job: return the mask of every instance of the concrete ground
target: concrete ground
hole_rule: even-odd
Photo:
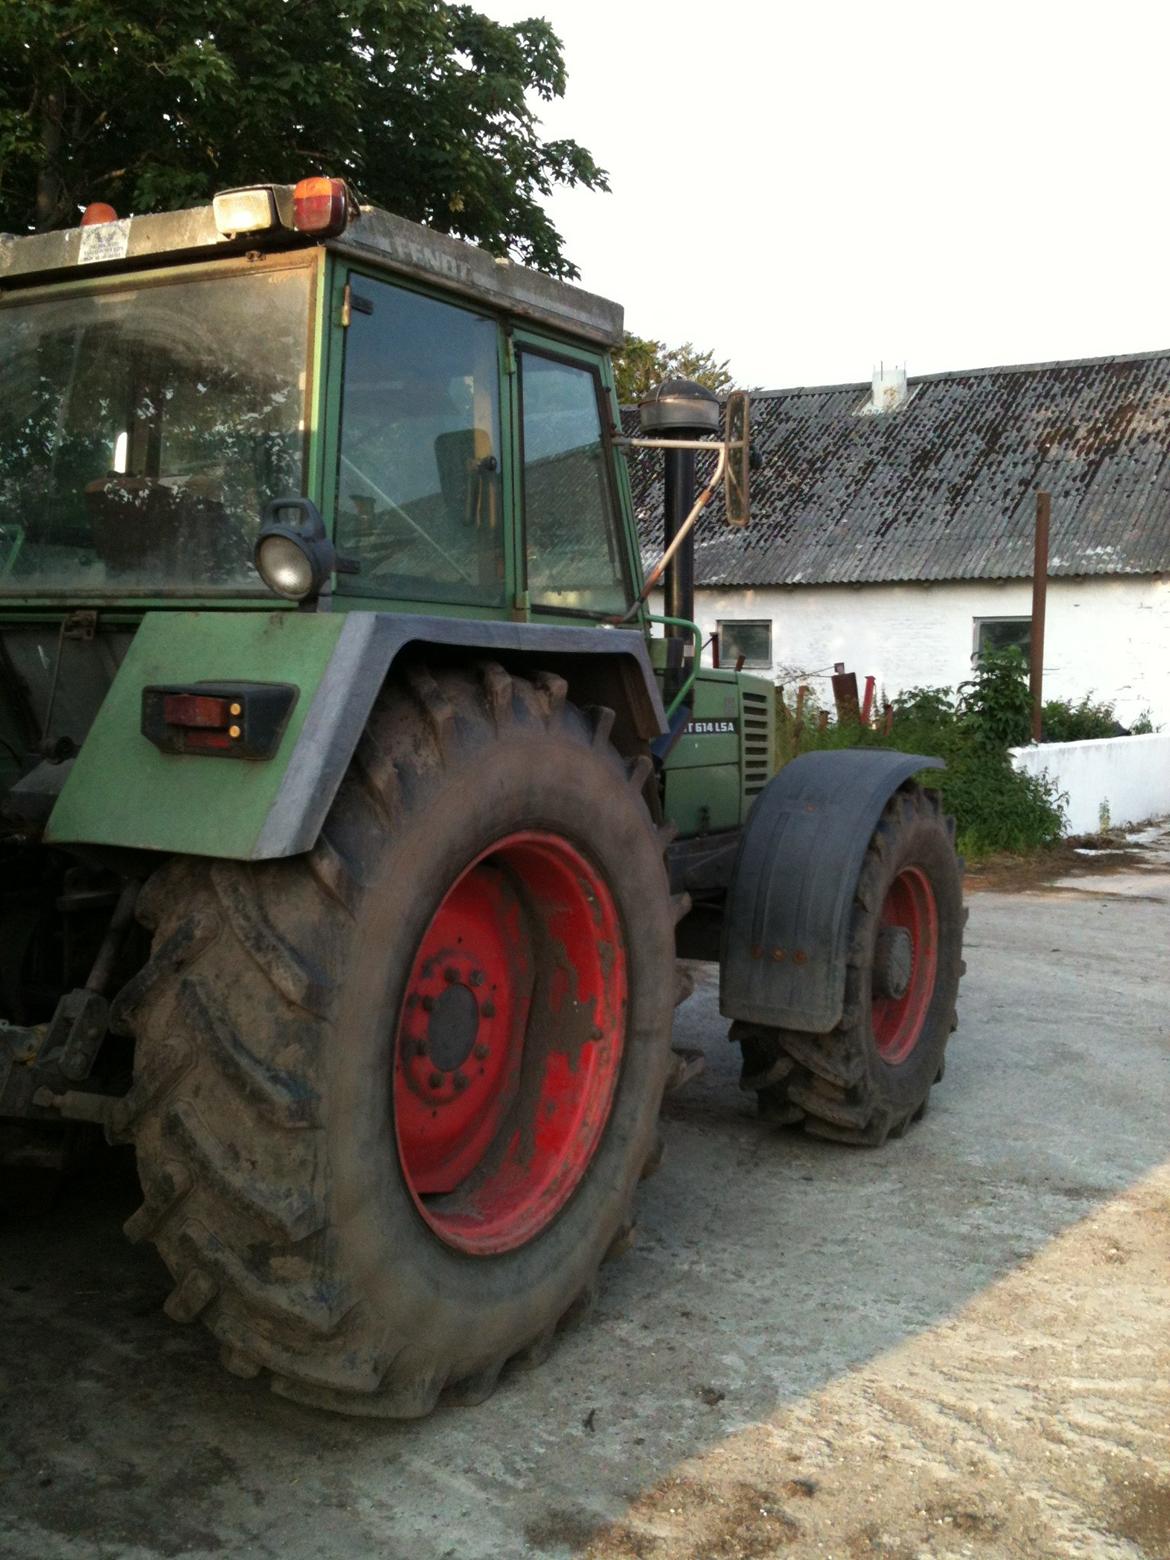
[[[668,1104],[666,1165],[643,1191],[638,1245],[607,1272],[599,1312],[536,1373],[509,1378],[489,1403],[408,1425],[346,1420],[305,1410],[220,1372],[211,1339],[162,1316],[167,1278],[152,1253],[124,1244],[119,1224],[137,1202],[131,1171],[118,1161],[65,1193],[41,1221],[0,1223],[0,1555],[18,1560],[183,1556],[501,1560],[535,1555],[600,1560],[755,1560],[769,1556],[1170,1556],[1170,834],[1150,831],[1138,866],[1019,893],[973,893],[960,1027],[925,1121],[879,1152],[855,1151],[762,1129],[736,1085],[737,1065],[707,981],[679,1014],[678,1041],[706,1048],[709,1071]]]

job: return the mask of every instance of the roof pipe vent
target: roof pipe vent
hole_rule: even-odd
[[[905,365],[887,367],[880,363],[872,372],[872,399],[860,410],[867,415],[880,415],[899,410],[910,398]]]

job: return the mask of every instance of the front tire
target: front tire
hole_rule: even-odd
[[[557,1327],[589,1302],[600,1262],[628,1236],[634,1186],[655,1148],[656,1122],[670,1054],[675,923],[658,836],[642,794],[646,766],[625,764],[609,743],[610,711],[578,712],[559,677],[523,681],[491,663],[474,672],[416,668],[383,693],[317,845],[308,857],[254,865],[183,860],[165,866],[143,896],[156,933],[150,962],[118,1003],[120,1023],[137,1038],[136,1078],[123,1121],[136,1146],[145,1198],[127,1233],[152,1238],[177,1281],[166,1309],[180,1321],[199,1316],[222,1343],[225,1364],[244,1376],[268,1369],[278,1392],[331,1409],[404,1418],[429,1412],[442,1393],[468,1401],[487,1395],[508,1360],[540,1358]]]
[[[733,1024],[731,1034],[743,1050],[742,1088],[757,1093],[762,1116],[774,1124],[800,1126],[811,1135],[847,1143],[879,1147],[890,1136],[899,1136],[924,1113],[931,1088],[943,1075],[946,1042],[955,1027],[964,920],[961,866],[954,849],[954,820],[943,815],[938,794],[910,783],[891,796],[871,840],[854,890],[842,1019],[831,1033],[817,1035],[744,1023]]]

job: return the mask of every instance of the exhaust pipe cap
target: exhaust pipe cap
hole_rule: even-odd
[[[700,437],[707,434],[717,434],[720,427],[720,402],[714,392],[694,381],[682,378],[671,378],[656,387],[639,405],[640,426],[643,433],[650,436]]]

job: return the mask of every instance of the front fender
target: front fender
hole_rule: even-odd
[[[852,898],[868,845],[888,799],[909,777],[926,768],[945,768],[941,759],[868,748],[810,753],[797,758],[776,774],[756,799],[743,831],[724,914],[720,963],[720,1009],[727,1018],[812,1033],[827,1033],[840,1021],[844,1000],[846,956]]]
[[[518,669],[561,671],[586,701],[613,704],[629,741],[648,742],[665,730],[665,716],[641,632],[364,612],[325,613],[278,612],[158,612],[145,615],[48,819],[45,838],[56,845],[89,844],[250,860],[284,857],[309,850],[316,840],[379,692],[397,657],[410,646],[431,646],[446,657],[497,658]],[[161,752],[140,731],[144,686],[219,682],[293,683],[298,697],[273,758],[253,761]]]

